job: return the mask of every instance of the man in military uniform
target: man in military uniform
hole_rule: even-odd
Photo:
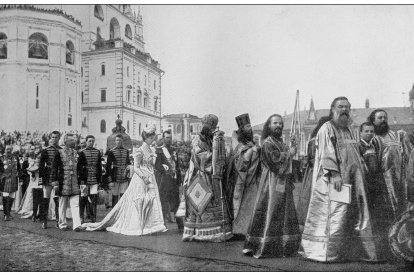
[[[3,204],[4,220],[9,221],[12,219],[11,214],[11,210],[18,188],[18,178],[21,168],[20,163],[18,157],[12,154],[12,146],[8,144],[5,148],[5,155],[0,158],[0,180],[2,183]]]
[[[120,197],[122,197],[128,186],[128,179],[125,173],[127,166],[130,165],[129,151],[123,147],[123,137],[121,134],[117,134],[115,140],[115,144],[116,146],[108,151],[108,154],[106,167],[106,171],[110,188],[112,192],[112,207],[114,207]]]
[[[40,159],[39,168],[39,176],[42,180],[43,190],[43,197],[40,206],[39,216],[42,223],[42,228],[45,229],[47,228],[47,221],[49,205],[50,198],[53,187],[57,187],[57,182],[53,182],[54,178],[52,168],[53,163],[56,153],[62,148],[58,146],[58,144],[60,137],[60,133],[57,131],[53,131],[50,135],[50,139],[49,144],[51,145],[42,150]],[[56,194],[54,198],[55,206],[56,222],[58,228],[59,199]]]
[[[59,228],[63,230],[69,230],[66,218],[66,213],[69,202],[72,214],[73,231],[78,232],[84,230],[81,223],[79,208],[79,199],[80,189],[79,185],[80,181],[80,167],[78,160],[77,153],[75,149],[76,141],[74,135],[69,133],[64,135],[64,148],[60,149],[56,152],[52,167],[53,173],[53,180],[58,182],[57,194],[59,195]]]
[[[81,195],[79,204],[80,208],[80,217],[83,224],[84,220],[84,210],[87,205],[88,201],[88,196],[91,201],[91,206],[90,210],[91,216],[91,221],[94,222],[96,221],[96,215],[98,195],[98,187],[101,183],[102,175],[102,160],[101,152],[97,149],[93,147],[95,141],[95,137],[89,134],[86,138],[86,149],[79,151],[79,157],[78,162],[80,167],[81,181],[80,190],[81,188]]]
[[[163,138],[160,142],[164,144],[156,149],[155,174],[158,185],[164,219],[165,221],[174,222],[175,218],[175,214],[178,208],[180,201],[179,195],[180,175],[177,164],[177,154],[176,149],[172,147],[172,139],[171,130],[163,131]],[[179,229],[183,228],[183,223],[180,217],[176,221]]]

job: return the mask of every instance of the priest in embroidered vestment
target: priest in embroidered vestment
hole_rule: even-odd
[[[354,138],[349,126],[351,122],[350,115],[350,103],[346,97],[338,97],[331,103],[331,114],[332,120],[325,123],[318,132],[315,143],[316,150],[311,198],[307,217],[302,236],[302,248],[301,253],[305,258],[322,262],[357,261],[381,261],[381,250],[380,237],[374,232],[373,228],[371,212],[376,211],[369,209],[367,190],[366,167],[359,153],[358,142]],[[350,200],[335,201],[331,199],[335,192],[344,192],[345,184],[351,185]]]
[[[300,241],[299,227],[293,197],[293,181],[291,157],[296,153],[296,147],[294,139],[290,149],[282,140],[283,120],[280,115],[275,114],[269,117],[264,126],[262,137],[264,140],[261,151],[262,170],[258,192],[255,203],[253,212],[253,216],[250,222],[243,251],[247,255],[252,255],[256,258],[269,257],[287,257],[296,254]]]

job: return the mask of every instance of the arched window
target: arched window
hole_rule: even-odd
[[[181,132],[181,125],[177,125],[177,134],[180,134]]]
[[[101,76],[105,76],[105,65],[103,62],[101,65]]]
[[[83,105],[84,101],[84,93],[82,90],[81,95],[81,102]]]
[[[68,114],[68,126],[72,126],[72,115],[70,114]]]
[[[70,113],[71,111],[71,97],[69,97],[68,102],[68,109]]]
[[[48,42],[47,38],[44,34],[40,33],[33,33],[29,38],[29,49],[28,54],[29,58],[44,59],[48,59]]]
[[[190,125],[190,133],[193,133],[193,125]]]
[[[6,34],[2,33],[0,33],[0,59],[7,59],[7,38]]]
[[[94,10],[94,16],[99,19],[103,21],[104,19],[103,10],[101,6],[102,5],[95,5]]]
[[[131,28],[129,24],[128,23],[125,27],[125,36],[130,39],[132,39],[132,32]]]
[[[106,124],[105,120],[101,120],[100,125],[100,132],[102,133],[106,133]]]
[[[131,100],[131,90],[128,89],[127,94],[127,101],[130,102]]]
[[[127,124],[127,133],[131,132],[130,131],[130,124],[128,119]]]
[[[138,91],[137,99],[137,103],[138,105],[142,105],[142,93],[140,89]]]
[[[74,47],[73,43],[69,40],[66,43],[66,63],[74,65]]]
[[[116,18],[112,18],[110,22],[110,40],[117,39],[121,38],[120,37],[120,26],[118,20]]]

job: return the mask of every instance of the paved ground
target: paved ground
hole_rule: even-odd
[[[252,266],[240,263],[216,260],[209,260],[197,258],[184,257],[155,252],[150,250],[129,247],[109,246],[104,243],[99,243],[91,241],[73,240],[62,239],[34,233],[6,226],[0,226],[0,231],[2,234],[0,242],[0,271],[208,271],[269,271],[269,268],[256,266]]]
[[[56,228],[53,222],[49,223],[50,228],[46,230],[41,229],[40,224],[32,222],[28,219],[19,219],[15,213],[15,220],[8,222],[0,221],[0,271],[409,271],[410,269],[400,264],[393,264],[383,263],[379,264],[363,263],[326,264],[307,261],[298,256],[289,258],[256,259],[242,255],[243,241],[231,241],[223,244],[192,242],[182,242],[176,224],[168,224],[168,232],[139,237],[122,235],[109,232],[87,232],[75,233],[71,231],[62,231]],[[98,220],[102,219],[107,212],[102,206],[98,207]]]

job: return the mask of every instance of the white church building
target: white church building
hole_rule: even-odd
[[[132,11],[131,5],[117,5],[3,5],[0,9],[0,81],[6,85],[0,85],[2,107],[0,113],[2,120],[0,128],[9,131],[15,130],[68,131],[95,135],[98,148],[105,148],[107,140],[118,116],[123,120],[123,125],[132,139],[140,140],[140,133],[149,121],[161,128],[161,78],[164,72],[160,68],[160,64],[145,51],[143,33],[142,15]],[[4,58],[4,45],[6,45],[6,54]]]

